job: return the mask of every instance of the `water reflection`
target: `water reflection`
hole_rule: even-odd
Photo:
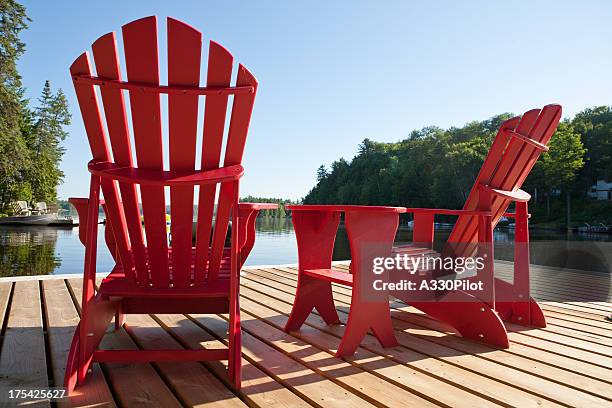
[[[530,232],[530,260],[532,264],[610,273],[612,269],[612,236],[604,234],[589,234],[565,233],[554,231],[545,231],[535,230]],[[495,245],[494,252],[496,259],[510,261],[514,260],[514,229],[495,229],[494,234]],[[338,232],[334,249],[333,260],[342,260],[350,258],[350,250],[346,230],[341,226]],[[452,228],[439,228],[434,235],[434,248],[439,251],[444,247]],[[404,243],[412,242],[412,230],[402,227],[398,231],[395,242]]]
[[[44,275],[49,274],[61,266],[61,259],[56,256],[55,249],[57,240],[58,230],[50,228],[19,226],[21,227],[0,227],[0,276]]]
[[[60,229],[52,227],[0,226],[0,276],[40,275],[49,274],[82,274],[84,249],[78,238],[78,228],[68,229]],[[603,234],[567,234],[554,231],[531,231],[531,263],[550,266],[605,272],[610,272],[612,263],[612,236]],[[297,263],[297,247],[291,219],[259,218],[256,225],[257,233],[255,246],[245,265],[273,265]],[[509,229],[497,229],[494,234],[496,259],[513,260],[514,240],[514,231]],[[98,272],[109,272],[115,264],[104,243],[104,225],[99,226],[97,266]],[[334,260],[350,259],[350,251],[345,229],[340,226],[334,249]],[[435,235],[435,249],[441,249],[450,233],[450,228],[440,228]],[[400,227],[396,241],[401,242],[410,242],[412,238],[412,231]]]

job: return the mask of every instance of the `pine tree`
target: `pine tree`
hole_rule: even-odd
[[[20,76],[17,70],[17,60],[25,50],[25,45],[19,38],[20,32],[26,28],[29,19],[23,6],[12,0],[0,0],[0,212],[6,209],[10,202],[17,199],[28,199],[29,187],[26,178],[26,174],[29,163],[28,153],[25,140],[23,136],[23,130],[29,126],[27,110],[27,103],[23,98],[24,91],[22,85]]]
[[[34,125],[28,143],[32,165],[29,172],[28,178],[32,188],[32,197],[34,201],[54,202],[57,197],[57,186],[62,180],[64,175],[58,166],[65,151],[60,142],[66,138],[67,134],[63,127],[70,123],[70,116],[65,96],[61,90],[53,93],[49,81],[46,81],[39,99],[39,105],[34,111]]]

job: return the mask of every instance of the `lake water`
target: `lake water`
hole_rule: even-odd
[[[49,274],[82,274],[84,249],[78,238],[78,228],[63,228],[23,226],[0,226],[0,276],[42,275]],[[531,263],[610,273],[612,262],[612,239],[611,235],[597,234],[588,235],[543,231],[531,231]],[[297,251],[294,230],[290,219],[264,219],[257,220],[257,234],[255,246],[245,265],[265,265],[297,263]],[[514,234],[512,230],[500,229],[495,231],[495,255],[497,259],[512,260]],[[100,224],[99,235],[98,272],[109,272],[114,263],[103,242],[104,226]],[[346,234],[342,226],[338,232],[334,253],[334,260],[344,260],[350,257]],[[435,236],[435,246],[439,249],[451,231],[447,228],[437,232]],[[411,231],[401,227],[397,238],[398,242],[409,242],[412,235]]]

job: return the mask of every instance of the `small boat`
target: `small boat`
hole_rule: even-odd
[[[60,215],[56,213],[50,214],[24,215],[9,216],[0,218],[0,224],[5,225],[37,225],[44,226],[48,225],[67,226],[73,226],[79,224],[69,216]]]
[[[25,200],[12,203],[14,215],[0,218],[0,225],[35,225],[44,226],[48,225],[63,226],[71,226],[78,225],[78,221],[76,221],[69,215],[62,214],[65,210],[58,209],[56,212],[49,212],[46,203],[42,202],[36,203],[35,208],[30,208]]]
[[[581,227],[578,227],[578,232],[583,233],[612,233],[612,227],[604,224],[605,223],[600,223],[597,225],[591,225],[587,223],[585,223],[585,225]]]

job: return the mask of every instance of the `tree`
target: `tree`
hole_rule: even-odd
[[[593,185],[599,178],[608,181],[612,181],[612,106],[597,106],[599,107],[590,108],[578,113],[571,122],[573,128],[580,136],[585,148],[587,149],[585,165],[581,172],[579,182],[581,188],[585,191]]]
[[[62,91],[58,90],[55,94],[52,92],[50,82],[46,81],[39,101],[39,105],[34,112],[34,125],[28,141],[32,166],[29,171],[28,178],[32,188],[32,200],[39,201],[54,202],[57,197],[57,185],[62,181],[64,174],[58,167],[65,150],[60,144],[67,136],[64,126],[70,124],[70,116],[66,99]]]
[[[569,198],[571,183],[575,180],[578,173],[584,166],[584,157],[586,150],[584,147],[579,134],[575,132],[572,126],[567,120],[560,123],[549,144],[550,150],[542,155],[542,159],[538,163],[541,168],[543,176],[542,186],[547,198],[547,212],[550,217],[550,195],[554,189],[559,189],[565,191],[568,199],[567,201],[568,227],[569,225],[570,202]]]
[[[0,213],[4,210],[10,202],[22,195],[26,195],[29,188],[25,179],[25,175],[29,162],[27,149],[22,132],[23,128],[28,126],[27,120],[28,116],[23,112],[28,110],[23,97],[24,92],[21,81],[21,77],[17,71],[17,61],[25,50],[25,45],[19,38],[20,32],[26,28],[29,19],[23,6],[12,0],[0,0]]]
[[[325,179],[328,175],[328,172],[323,164],[317,169],[317,177],[316,175],[317,183],[318,183]]]

